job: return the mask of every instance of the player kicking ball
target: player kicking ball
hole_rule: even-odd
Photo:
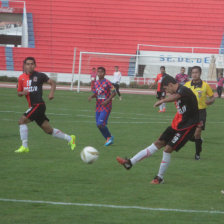
[[[56,83],[45,74],[35,71],[36,63],[35,59],[32,57],[28,57],[24,60],[23,65],[24,73],[19,76],[18,83],[18,89],[17,87],[18,96],[26,96],[29,106],[29,108],[19,120],[19,128],[22,146],[14,152],[19,153],[25,153],[29,152],[28,141],[28,128],[27,124],[34,121],[42,128],[44,132],[53,136],[54,137],[62,139],[67,141],[71,148],[73,151],[76,145],[75,142],[75,136],[73,135],[70,136],[64,133],[57,129],[51,127],[48,119],[45,114],[46,108],[45,103],[42,97],[42,89],[43,83],[48,83],[51,87],[48,97],[50,101],[54,98],[54,94],[56,87]]]
[[[114,138],[111,134],[107,126],[107,122],[112,108],[112,99],[116,94],[115,88],[114,87],[111,82],[106,79],[105,80],[106,71],[104,67],[99,67],[98,66],[97,73],[99,80],[95,82],[95,84],[93,87],[93,95],[92,95],[87,99],[91,102],[92,98],[96,98],[96,124],[98,128],[106,140],[105,144],[103,145],[108,146],[112,144],[113,144]]]
[[[179,85],[173,77],[166,75],[162,81],[162,86],[166,92],[172,94],[168,97],[160,100],[155,103],[154,108],[162,104],[162,103],[175,102],[177,112],[172,122],[171,126],[168,127],[156,141],[149,146],[138,153],[130,159],[124,159],[120,157],[117,157],[117,161],[127,169],[129,169],[138,162],[146,158],[151,156],[160,149],[164,147],[163,155],[158,174],[151,182],[151,184],[160,184],[164,182],[164,175],[170,163],[171,157],[171,153],[174,151],[179,151],[187,142],[194,134],[196,128],[199,121],[199,116],[196,96],[194,94],[191,90],[184,86]]]

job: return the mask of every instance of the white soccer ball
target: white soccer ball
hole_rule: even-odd
[[[98,159],[99,153],[96,149],[90,146],[86,146],[81,152],[80,155],[82,160],[86,163],[90,164],[94,162]]]

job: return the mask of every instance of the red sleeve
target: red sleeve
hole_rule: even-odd
[[[18,92],[24,91],[23,90],[23,82],[20,76],[18,79],[17,93]]]
[[[155,82],[158,82],[159,78],[159,76],[158,74],[155,80]]]

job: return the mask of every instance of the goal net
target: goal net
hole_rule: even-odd
[[[80,52],[79,65],[79,71],[77,77],[72,82],[76,81],[77,87],[77,91],[79,92],[82,86],[86,84],[90,84],[91,80],[90,78],[91,74],[92,68],[105,67],[106,71],[106,78],[112,81],[113,79],[114,67],[119,65],[119,70],[122,74],[121,82],[128,86],[132,83],[136,83],[140,85],[148,85],[153,82],[158,73],[160,73],[160,66],[165,66],[167,75],[168,74],[174,77],[179,73],[182,67],[184,67],[187,74],[191,77],[191,68],[196,65],[202,67],[202,74],[201,78],[206,81],[211,81],[216,82],[217,72],[218,69],[222,69],[224,66],[224,59],[223,55],[219,54],[208,54],[173,52],[149,51],[140,50],[137,55],[125,54],[106,53],[94,52]]]

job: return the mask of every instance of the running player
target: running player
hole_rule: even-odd
[[[98,128],[106,140],[105,146],[109,146],[109,145],[113,144],[114,138],[111,134],[107,126],[107,122],[112,108],[112,99],[116,94],[114,87],[111,82],[106,79],[105,80],[106,71],[104,67],[99,67],[98,66],[97,73],[99,80],[95,82],[95,86],[93,88],[93,95],[92,95],[87,99],[91,102],[92,98],[96,98],[96,124]]]
[[[119,90],[120,86],[120,83],[122,75],[120,71],[119,70],[119,66],[115,66],[115,68],[114,66],[115,70],[113,74],[113,79],[112,83],[114,86],[116,90],[116,92],[118,95],[120,100],[122,100],[122,97]]]
[[[163,78],[162,82],[162,86],[165,90],[167,92],[171,94],[170,96],[164,99],[158,101],[153,105],[156,107],[166,102],[173,102],[175,101],[177,112],[172,122],[171,126],[168,127],[156,141],[149,146],[138,153],[130,159],[124,159],[120,157],[117,157],[117,161],[127,169],[129,169],[138,162],[150,156],[160,149],[160,148],[165,147],[163,155],[158,174],[151,182],[151,184],[158,184],[163,183],[164,174],[168,167],[171,159],[171,153],[174,151],[179,151],[187,142],[194,134],[196,127],[198,123],[198,113],[197,100],[195,96],[191,90],[184,86],[178,84],[174,78],[168,75]]]
[[[70,136],[64,133],[57,129],[51,127],[49,123],[49,119],[46,117],[45,113],[46,107],[42,97],[42,89],[43,83],[48,83],[51,87],[51,89],[48,97],[50,101],[54,98],[54,94],[56,87],[56,83],[45,74],[35,71],[36,63],[35,59],[32,57],[28,57],[24,60],[23,65],[24,73],[19,76],[18,83],[18,89],[17,87],[18,96],[26,96],[29,105],[29,109],[22,116],[19,121],[19,125],[20,135],[22,143],[21,147],[14,152],[19,153],[29,152],[28,141],[28,128],[27,124],[34,121],[42,128],[44,132],[53,136],[54,137],[66,140],[70,146],[73,151],[75,147],[75,136],[73,135]]]
[[[197,97],[199,113],[199,120],[200,122],[196,129],[193,141],[195,141],[196,152],[195,155],[195,160],[200,160],[200,154],[202,150],[202,143],[201,134],[202,130],[205,130],[206,117],[207,115],[206,110],[207,106],[213,104],[215,100],[214,94],[209,84],[201,80],[201,73],[202,71],[200,66],[196,66],[192,67],[192,81],[186,82],[185,86],[191,89],[196,96]],[[208,97],[209,99],[206,98]]]
[[[165,98],[166,94],[166,93],[162,87],[161,84],[162,80],[165,75],[167,75],[165,70],[165,66],[161,66],[160,69],[160,71],[161,73],[157,75],[157,76],[154,83],[150,85],[150,89],[151,88],[157,84],[157,93],[156,98],[160,100]],[[160,109],[159,112],[165,112],[166,110],[166,104],[164,103],[160,105]]]

